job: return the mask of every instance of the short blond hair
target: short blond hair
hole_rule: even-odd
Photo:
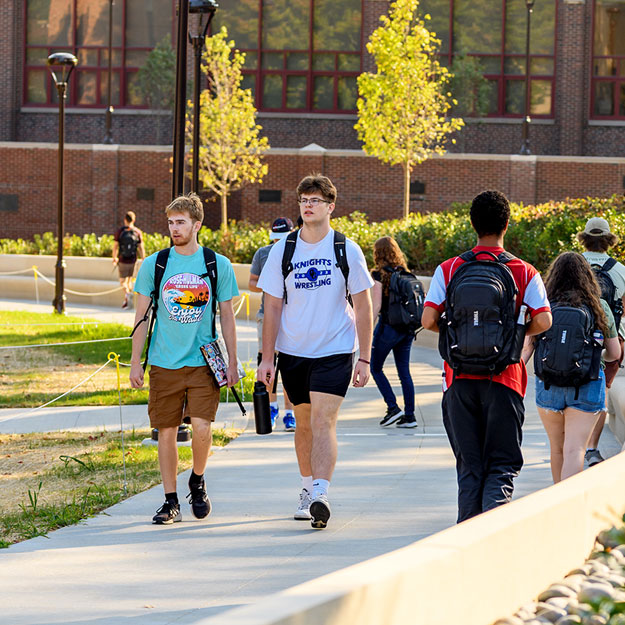
[[[166,208],[166,214],[168,217],[173,213],[187,213],[193,222],[197,221],[202,222],[204,218],[203,203],[197,194],[192,192],[185,195],[180,196],[174,199]]]

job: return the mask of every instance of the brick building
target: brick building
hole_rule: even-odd
[[[529,77],[531,88],[531,157],[508,156],[519,152],[526,76],[525,57],[526,0],[421,0],[420,5],[441,40],[441,59],[449,66],[460,53],[478,58],[490,89],[487,115],[468,118],[449,155],[426,162],[414,171],[414,209],[442,210],[453,200],[465,200],[485,186],[499,186],[516,200],[529,202],[570,196],[622,192],[625,133],[625,0],[534,0]],[[108,0],[0,0],[0,59],[0,141],[0,208],[29,218],[19,226],[22,235],[54,229],[55,149],[57,137],[57,103],[44,59],[54,51],[72,51],[80,62],[71,79],[67,107],[67,211],[74,231],[110,231],[128,208],[138,208],[145,228],[161,226],[151,215],[167,201],[169,190],[169,148],[172,128],[171,113],[148,110],[137,83],[138,73],[154,46],[175,38],[177,0],[115,0],[113,7],[112,89],[114,146],[103,146],[108,56]],[[357,75],[375,68],[364,46],[390,3],[386,0],[220,0],[213,27],[224,25],[246,55],[245,82],[253,90],[260,123],[273,148],[268,157],[270,172],[262,186],[251,186],[232,196],[229,216],[261,221],[292,210],[292,191],[299,177],[316,168],[339,180],[339,213],[363,209],[376,219],[399,215],[401,203],[401,173],[363,155],[354,130]],[[208,225],[216,225],[217,208],[209,204]]]

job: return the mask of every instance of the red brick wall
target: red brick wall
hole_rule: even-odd
[[[429,160],[415,168],[411,179],[426,183],[426,194],[412,198],[411,211],[443,211],[453,202],[467,201],[486,188],[496,188],[507,194],[511,200],[530,203],[584,196],[604,196],[623,192],[625,159],[565,157],[526,157],[499,155],[447,155]],[[112,233],[119,226],[126,211],[136,211],[138,226],[147,232],[166,231],[164,212],[170,196],[170,150],[163,148],[67,145],[65,160],[65,225],[68,233]],[[295,219],[298,214],[295,192],[298,182],[307,174],[317,171],[329,176],[338,188],[337,215],[344,215],[356,210],[364,212],[374,221],[399,217],[402,213],[402,173],[400,167],[390,167],[357,151],[322,151],[272,150],[267,157],[269,173],[262,185],[250,185],[229,198],[229,217],[259,223],[283,215]],[[57,150],[55,145],[0,143],[0,194],[18,195],[19,211],[0,213],[4,218],[0,237],[30,237],[37,232],[56,231],[57,173]],[[219,204],[207,197],[205,225],[214,228],[220,224]],[[258,203],[259,188],[282,191],[281,203]],[[154,200],[137,200],[137,188],[153,189]]]

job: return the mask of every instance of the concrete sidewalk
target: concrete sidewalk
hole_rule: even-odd
[[[77,526],[69,527],[0,551],[0,600],[3,607],[0,622],[12,625],[77,624],[104,625],[190,624],[237,606],[252,603],[272,593],[409,544],[454,524],[456,515],[456,488],[454,462],[440,418],[440,361],[431,337],[423,334],[413,349],[411,369],[417,386],[417,430],[379,429],[378,422],[385,408],[374,384],[362,389],[350,389],[341,412],[338,428],[339,460],[330,491],[332,517],[326,531],[311,530],[309,523],[292,520],[300,487],[291,434],[279,431],[264,437],[256,436],[251,429],[210,458],[206,474],[213,512],[206,521],[195,521],[185,503],[182,522],[169,527],[150,525],[151,516],[163,500],[160,486],[134,497]],[[527,399],[527,415],[524,431],[525,466],[517,482],[515,498],[551,484],[548,443],[535,409],[532,378]],[[609,455],[620,449],[606,429],[601,449]],[[179,493],[185,496],[188,473],[179,477]],[[389,378],[397,392],[400,383],[388,362]],[[8,429],[9,419],[0,424]]]

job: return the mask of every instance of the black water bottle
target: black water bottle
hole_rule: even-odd
[[[266,385],[262,381],[257,381],[254,386],[253,399],[256,433],[260,435],[268,434],[272,432],[271,418],[269,396]]]

